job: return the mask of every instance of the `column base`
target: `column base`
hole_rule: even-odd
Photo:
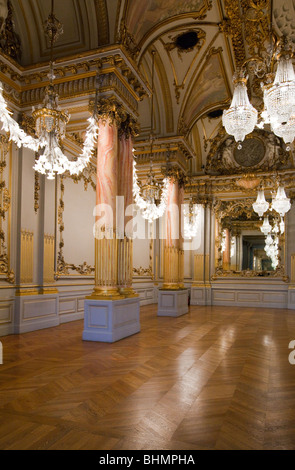
[[[167,290],[163,289],[159,289],[158,300],[158,316],[166,316],[177,317],[188,313],[189,308],[188,307],[188,289],[183,289],[173,290],[171,289]]]
[[[177,290],[181,289],[181,288],[178,283],[163,283],[162,289],[165,290]]]
[[[134,291],[134,290],[131,286],[130,288],[124,287],[126,288],[120,288],[119,291],[121,295],[125,298],[136,298],[140,296]]]
[[[139,298],[134,298],[111,301],[112,300],[97,300],[88,298],[84,303],[84,329],[82,339],[86,341],[105,342],[112,343],[124,338],[140,332],[140,303]]]
[[[86,297],[86,299],[93,300],[107,300],[111,301],[124,299],[125,297],[124,296],[120,294],[119,290],[116,288],[106,288],[108,287],[103,288],[99,288],[95,287],[93,293],[89,296]]]

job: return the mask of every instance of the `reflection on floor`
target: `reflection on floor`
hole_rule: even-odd
[[[83,321],[68,323],[55,328],[0,339],[3,344],[4,364],[0,366],[0,449],[49,449],[142,450],[245,449],[295,449],[295,366],[289,363],[289,342],[295,339],[295,316],[293,311],[269,309],[214,307],[191,307],[188,314],[178,318],[157,317],[157,305],[141,307],[141,333],[112,344],[82,342]]]

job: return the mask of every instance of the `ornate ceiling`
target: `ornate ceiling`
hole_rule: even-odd
[[[273,18],[273,27],[279,35],[285,34],[294,39],[295,35],[295,0],[185,0],[181,2],[173,0],[64,0],[55,2],[55,14],[64,26],[64,32],[55,45],[54,56],[58,59],[79,55],[79,60],[89,52],[121,43],[146,81],[151,87],[152,51],[156,51],[155,58],[155,103],[154,112],[155,134],[162,144],[179,137],[184,139],[193,159],[192,169],[197,175],[207,170],[209,162],[213,174],[212,166],[218,160],[216,143],[226,139],[221,123],[222,110],[230,104],[232,93],[232,76],[237,67],[252,55],[267,54],[266,40],[269,35],[270,18]],[[50,50],[43,33],[43,24],[48,16],[51,6],[51,0],[11,0],[14,39],[20,50],[14,60],[26,70],[34,69],[36,64],[49,62]],[[151,98],[146,97],[139,102],[138,110],[141,132],[137,139],[139,147],[150,135]],[[258,80],[251,78],[249,91],[256,106],[262,104]],[[5,13],[5,1],[0,2],[0,16]],[[288,168],[293,165],[289,161]],[[2,35],[2,50],[4,42]]]

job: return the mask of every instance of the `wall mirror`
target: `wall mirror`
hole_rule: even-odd
[[[287,281],[285,270],[285,228],[281,221],[280,217],[275,215],[273,211],[269,211],[262,219],[255,213],[252,206],[254,199],[242,199],[237,201],[216,201],[214,208],[216,217],[215,236],[216,249],[215,252],[215,272],[213,279],[221,277],[258,277],[266,278],[277,277]],[[271,227],[271,232],[270,236],[263,233],[261,229],[263,225],[267,221]]]

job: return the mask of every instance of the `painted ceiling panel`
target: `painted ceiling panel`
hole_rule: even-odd
[[[88,51],[108,42],[108,15],[105,0],[64,0],[54,2],[54,13],[57,18],[63,25],[63,33],[57,40],[54,46],[54,58],[58,58]],[[28,66],[34,64],[50,60],[50,45],[45,37],[43,26],[51,11],[51,1],[47,0],[11,0],[13,12],[14,29],[20,39],[21,49],[21,55],[18,61],[24,66]]]
[[[172,0],[143,0],[141,1],[129,1],[128,4],[126,18],[126,25],[128,29],[132,34],[136,42],[139,43],[146,34],[157,25],[157,26],[168,19],[177,16],[185,14],[192,14],[196,15],[206,11],[211,3],[206,0],[186,0],[181,2]]]

